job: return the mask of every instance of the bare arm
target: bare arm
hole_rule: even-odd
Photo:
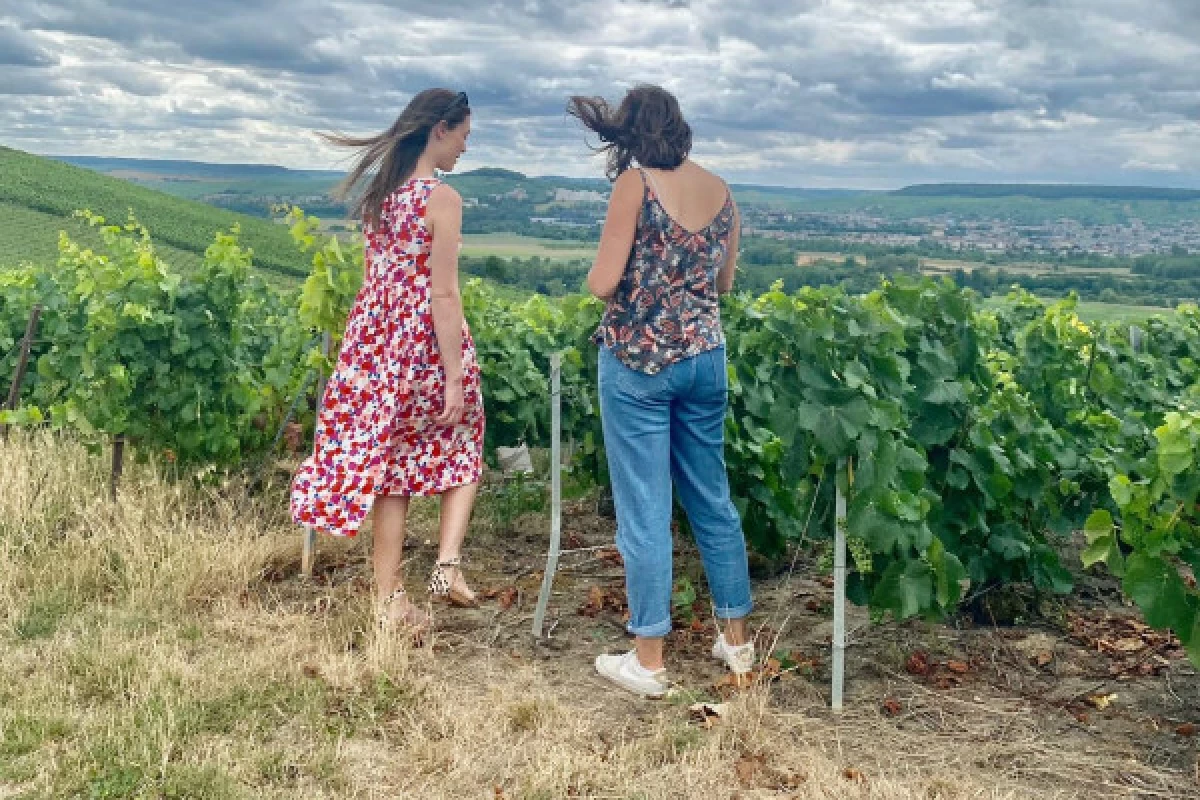
[[[448,184],[440,184],[431,192],[426,212],[426,223],[432,234],[430,262],[431,276],[431,309],[435,335],[446,379],[446,403],[437,420],[444,424],[458,421],[462,412],[462,379],[463,313],[458,278],[458,255],[462,218],[462,204],[460,195]]]
[[[731,228],[726,260],[719,270],[717,277],[717,291],[722,294],[730,292],[733,288],[740,241],[740,230],[741,224],[740,213],[735,203],[733,207],[733,220]]]
[[[636,170],[630,169],[620,175],[614,184],[596,258],[587,278],[588,289],[597,297],[604,300],[611,298],[622,278],[632,248],[643,196],[642,180]]]

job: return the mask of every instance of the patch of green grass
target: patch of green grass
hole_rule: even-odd
[[[199,766],[176,764],[169,764],[165,771],[158,796],[166,800],[218,800],[240,796],[236,784],[232,778],[223,771],[213,766]]]
[[[0,721],[0,781],[18,784],[34,780],[39,774],[38,765],[31,756],[49,741],[66,738],[72,730],[66,721],[55,717],[45,718],[24,714],[19,714],[12,718]]]
[[[207,765],[168,764],[161,770],[140,764],[102,763],[93,766],[87,773],[83,781],[65,789],[73,796],[85,797],[91,800],[116,800],[120,798],[159,798],[163,800],[223,800],[240,796],[235,781],[219,768]]]
[[[14,633],[18,639],[26,641],[48,638],[54,635],[63,621],[74,609],[74,604],[65,591],[55,590],[46,594],[35,595],[29,601],[21,616],[14,625]]]
[[[276,751],[260,757],[257,761],[256,765],[259,778],[264,782],[270,785],[283,788],[295,788],[303,771],[301,765],[294,763],[283,751]]]
[[[57,718],[43,718],[22,714],[6,721],[0,721],[0,757],[18,757],[31,753],[48,740],[66,737],[70,732],[70,727],[64,720]]]

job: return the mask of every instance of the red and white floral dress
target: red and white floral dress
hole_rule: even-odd
[[[430,256],[432,237],[424,223],[428,199],[438,179],[411,179],[390,195],[382,206],[379,224],[365,229],[364,281],[348,318],[337,364],[325,390],[316,426],[314,453],[299,467],[291,486],[291,511],[295,523],[334,535],[355,536],[377,495],[430,495],[480,480],[485,421],[478,362],[474,344],[464,320],[462,358],[465,413],[457,425],[439,425],[434,418],[444,406],[445,375],[432,324]]]

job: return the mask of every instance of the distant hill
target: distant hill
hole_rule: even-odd
[[[143,159],[85,156],[52,156],[56,160],[105,173],[121,171],[199,179],[238,179],[291,177],[338,179],[344,176],[343,172],[324,170],[296,170],[280,166],[259,164],[227,164],[180,160]]]
[[[150,230],[155,241],[200,259],[218,231],[228,231],[234,224],[241,226],[241,243],[253,249],[255,266],[290,276],[306,276],[308,261],[293,243],[285,226],[176,197],[64,162],[0,147],[0,226],[5,241],[4,256],[8,261],[45,256],[46,240],[56,241],[58,228],[79,228],[71,216],[76,209],[89,209],[114,222],[123,222],[131,211]],[[27,241],[30,255],[24,256],[13,247],[24,247]]]
[[[985,198],[1024,197],[1053,200],[1070,199],[1133,200],[1153,200],[1186,201],[1200,200],[1200,190],[1131,186],[1113,186],[1078,184],[1002,184],[941,183],[913,185],[891,192],[892,196]]]

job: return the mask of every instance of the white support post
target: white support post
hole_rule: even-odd
[[[535,638],[543,637],[545,616],[560,554],[561,522],[561,353],[553,353],[550,357],[551,381],[551,414],[552,418],[551,473],[551,539],[547,563],[535,611],[532,632]]]
[[[312,577],[316,538],[314,529],[305,527],[304,532],[302,555],[302,574],[306,577]],[[318,418],[321,410],[326,382],[326,378],[323,373],[317,381],[316,410]],[[329,332],[325,332],[322,341],[322,353],[327,360],[332,348],[332,337]]]
[[[834,586],[833,609],[831,709],[841,712],[843,705],[845,663],[845,589],[847,568],[846,563],[846,497],[842,490],[842,480],[845,475],[848,490],[849,476],[846,459],[838,459],[835,477],[835,526],[834,549]]]

